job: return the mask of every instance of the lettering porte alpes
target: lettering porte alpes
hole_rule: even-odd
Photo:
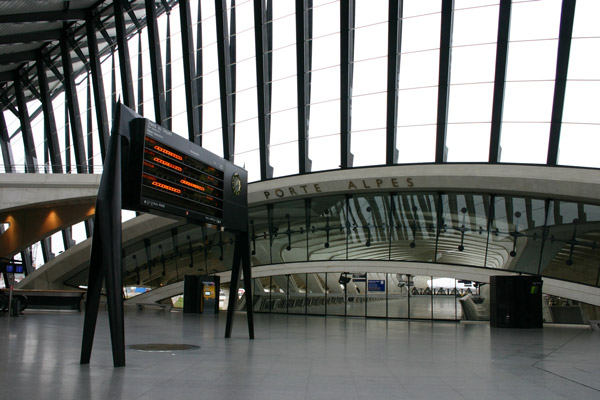
[[[379,178],[357,179],[352,179],[345,181],[325,182],[301,185],[297,185],[269,190],[264,191],[265,199],[270,200],[280,198],[325,193],[334,193],[342,191],[350,192],[355,191],[366,191],[382,189],[406,188],[410,188],[414,187],[413,177],[399,178]]]

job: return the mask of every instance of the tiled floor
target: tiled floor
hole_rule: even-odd
[[[223,339],[225,315],[215,316],[187,315],[147,309],[142,312],[126,311],[126,344],[181,343],[198,345],[201,349],[163,353],[127,350],[127,367],[113,369],[106,313],[100,313],[91,363],[82,367],[79,362],[83,314],[30,313],[18,318],[0,318],[0,399],[166,399],[171,400],[194,399],[278,399],[370,399],[600,399],[600,334],[585,327],[546,326],[543,330],[492,329],[485,323],[457,323],[352,319],[257,314],[256,319],[256,340],[248,340],[244,313],[237,316],[232,339]]]

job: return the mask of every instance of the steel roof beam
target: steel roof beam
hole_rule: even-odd
[[[114,15],[117,34],[117,42],[119,58],[119,63],[122,86],[123,98],[123,103],[128,107],[135,110],[135,102],[133,86],[128,44],[127,37],[127,33],[124,18],[124,10],[122,0],[115,0],[113,4],[114,6]]]
[[[90,62],[90,68],[92,76],[92,85],[94,96],[95,111],[96,116],[102,161],[104,160],[108,148],[110,127],[109,128],[105,92],[99,54],[98,43],[96,35],[96,26],[94,22],[94,18],[90,17],[86,23],[87,42]]]
[[[296,46],[297,76],[298,132],[299,170],[300,175],[311,171],[311,161],[309,157],[309,125],[310,103],[310,89],[312,58],[312,0],[296,0]]]
[[[57,41],[61,40],[62,32],[59,28],[54,30],[45,30],[27,33],[14,34],[8,35],[0,36],[0,44],[28,43],[37,42],[44,42]]]
[[[508,55],[508,48],[510,27],[511,11],[511,0],[501,0],[500,4],[498,26],[497,45],[495,71],[492,113],[489,155],[489,163],[496,163],[500,161],[500,143],[505,89],[506,71]]]
[[[233,162],[234,144],[232,111],[231,86],[231,81],[230,58],[227,17],[226,4],[226,0],[215,0],[218,57],[220,90],[221,116],[223,144],[223,158]]]
[[[99,31],[103,37],[109,47],[113,47],[114,43],[113,39],[108,33],[105,26],[100,18],[96,18],[96,23]]]
[[[46,263],[52,259],[53,259],[55,255],[51,252],[51,236],[40,241],[44,263]]]
[[[447,154],[446,142],[448,113],[450,74],[450,66],[453,20],[453,16],[454,0],[442,0],[441,28],[440,33],[439,79],[438,88],[437,122],[435,163],[439,163],[446,162]]]
[[[389,1],[388,48],[387,104],[386,125],[386,165],[392,165],[398,162],[397,137],[397,121],[398,99],[398,86],[400,71],[402,32],[403,0],[393,1]]]
[[[12,71],[6,71],[0,72],[0,82],[5,82],[14,81],[15,79],[15,70],[10,70]],[[5,106],[8,106],[8,104],[5,104]]]
[[[2,153],[3,159],[4,169],[6,173],[15,173],[14,159],[11,146],[7,128],[3,110],[1,110],[0,115],[0,146]]]
[[[267,25],[271,23],[267,18],[267,9],[265,4],[265,0],[254,0],[255,45],[256,53],[257,98],[258,112],[260,172],[261,180],[269,179],[273,177],[273,169],[270,163],[269,151],[270,145],[271,120],[270,119],[270,90],[269,71],[270,65],[268,61],[268,55],[269,41]]]
[[[115,58],[115,54],[113,53],[111,57],[111,115],[112,115],[111,119],[114,119],[115,115],[117,101],[116,84],[116,75]]]
[[[172,129],[172,119],[173,115],[172,108],[172,76],[171,43],[171,33],[170,12],[167,10],[166,52],[165,69],[165,98],[166,116],[166,120],[165,127],[170,130]]]
[[[60,81],[64,81],[64,78],[62,74],[58,69],[55,63],[51,62],[53,61],[47,53],[44,57],[44,63],[45,61],[47,67],[51,70],[56,78]]]
[[[86,20],[87,9],[75,9],[77,10],[57,11],[51,11],[35,13],[12,14],[8,15],[0,15],[0,24],[12,24],[21,23],[65,21],[71,21]]]
[[[37,173],[38,171],[36,151],[33,136],[30,117],[27,109],[22,80],[18,76],[14,82],[14,86],[20,122],[22,130],[22,134],[21,134],[24,146],[25,160],[26,164],[25,167],[27,173]]]
[[[19,117],[18,111],[15,105],[11,103],[11,101],[8,97],[6,90],[0,90],[0,99],[2,103],[4,108],[8,108],[12,112],[14,116]],[[11,77],[11,81],[15,80],[17,75],[16,72],[18,71],[11,71],[5,75],[8,77]],[[15,132],[10,135],[10,139],[12,139],[21,131],[19,126],[15,131]],[[0,73],[0,77],[4,74]],[[1,78],[0,82],[2,82]]]
[[[74,35],[72,30],[70,29],[66,29],[67,35],[67,39],[72,50],[73,50],[80,60],[85,68],[89,71],[88,59],[86,57],[83,53],[80,47],[79,48],[80,44],[74,39]]]
[[[71,146],[71,140],[69,134],[71,130],[70,126],[69,111],[68,106],[64,108],[64,122],[65,120],[64,129],[64,148],[68,150]],[[72,173],[71,164],[71,152],[66,150],[65,155],[65,163],[66,173]],[[65,244],[65,248],[67,248],[66,243]],[[64,231],[63,236],[64,238]]]
[[[22,251],[21,252],[21,256],[22,264],[24,268],[24,273],[27,277],[30,273],[34,271],[32,255],[32,249],[30,245],[29,247],[27,247]]]
[[[89,73],[87,76],[87,91],[86,95],[87,107],[86,111],[87,141],[87,147],[88,173],[93,174],[94,172],[94,157],[93,134],[93,115],[92,96],[91,79]],[[86,229],[87,227],[87,223],[89,220],[86,223]],[[88,237],[90,236],[88,231]]]
[[[157,124],[165,126],[166,118],[165,92],[162,69],[159,30],[157,24],[157,15],[154,0],[146,0],[146,11],[147,15],[146,19],[148,29],[147,29],[149,45],[150,64],[153,93],[155,120]]]
[[[41,98],[41,105],[43,110],[44,124],[44,129],[48,151],[50,155],[50,160],[53,173],[63,173],[62,164],[58,134],[54,112],[51,99],[49,85],[43,61],[42,55],[39,55],[36,65]]]
[[[340,167],[344,169],[353,167],[353,155],[351,152],[351,138],[352,96],[354,49],[355,0],[340,1],[340,108],[341,106],[340,115],[341,119],[340,124]]]
[[[195,85],[197,94],[198,108],[197,106],[198,121],[199,133],[197,142],[201,147],[202,143],[203,111],[203,55],[202,44],[203,46],[202,37],[202,8],[200,3],[198,4],[197,19],[197,26],[196,59],[196,81]]]
[[[0,64],[5,65],[16,64],[26,62],[35,61],[37,56],[38,52],[34,50],[29,50],[31,51],[27,51],[5,54],[0,54]]]
[[[136,29],[140,30],[142,29],[142,25],[135,14],[135,13],[131,6],[132,3],[129,3],[127,0],[125,4],[126,6],[126,11],[128,14],[132,23],[133,23],[136,28]]]
[[[68,42],[65,37],[65,40],[61,40],[60,44],[63,69],[63,73],[65,78],[64,82],[66,104],[69,112],[74,151],[76,162],[76,168],[78,173],[86,173],[87,166],[80,111],[76,88],[74,78],[75,74],[73,70],[71,57]]]
[[[188,136],[189,140],[199,145],[199,141],[201,130],[198,119],[198,114],[196,110],[198,106],[198,96],[193,83],[196,75],[195,71],[194,50],[193,35],[191,17],[190,0],[179,0],[181,35],[183,62],[183,69],[185,85],[185,93],[187,110]]]
[[[144,111],[143,78],[144,74],[143,73],[143,63],[142,44],[142,40],[141,31],[139,31],[138,36],[138,66],[137,89],[137,112],[142,116],[144,115]]]
[[[568,68],[576,2],[575,0],[563,0],[562,5],[558,49],[554,94],[547,158],[547,164],[553,166],[557,165],[564,105],[568,73]]]
[[[25,74],[21,75],[23,83],[26,87],[36,99],[41,100],[41,96],[38,90],[35,85],[34,86],[32,82],[28,75]],[[37,112],[34,112],[34,115],[31,116],[32,121],[38,114]]]
[[[235,34],[236,30],[236,13],[235,0],[231,0],[230,17],[230,24],[229,29],[230,33],[229,38],[230,67],[231,89],[230,95],[231,97],[231,116],[232,126],[231,124],[232,135],[235,144],[236,124],[236,61],[237,63],[236,54],[236,46],[237,38]],[[233,145],[233,150],[235,153],[235,148]]]

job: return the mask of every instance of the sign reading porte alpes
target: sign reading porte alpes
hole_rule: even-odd
[[[462,191],[494,194],[503,193],[533,197],[549,197],[569,201],[580,201],[585,200],[600,205],[600,184],[596,171],[591,170],[555,167],[514,165],[454,164],[436,164],[434,165],[401,165],[325,171],[301,175],[289,176],[253,183],[248,188],[248,201],[251,206],[312,197],[365,193],[433,191],[438,192],[458,192]]]
[[[323,193],[333,193],[343,191],[343,192],[379,190],[384,189],[392,189],[413,188],[415,183],[412,177],[388,177],[385,178],[349,179],[345,180],[296,185],[277,188],[262,191],[263,196],[263,200],[272,200],[297,196],[316,195]]]

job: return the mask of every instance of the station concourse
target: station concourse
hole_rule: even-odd
[[[17,0],[0,4],[0,264],[2,271],[0,314],[2,398],[250,398],[263,399],[596,398],[599,390],[600,252],[600,184],[597,131],[600,31],[593,17],[600,9],[594,0],[440,0],[423,2],[418,0],[95,0],[30,2]],[[191,167],[169,150],[145,160],[144,180],[175,179],[173,185],[156,185],[163,199],[179,191],[218,217],[200,223],[184,211],[177,215],[122,211],[122,250],[107,255],[122,262],[122,289],[126,365],[113,367],[105,285],[100,291],[99,311],[90,364],[79,364],[85,312],[77,311],[87,302],[93,230],[107,221],[95,219],[100,182],[121,103],[186,145],[191,142],[248,173],[248,183],[219,175],[198,182],[172,177]],[[248,194],[248,218],[235,221],[248,232],[243,242],[218,219],[224,191]],[[186,280],[199,279],[214,302],[201,313],[185,312]],[[236,247],[247,250],[251,267],[247,286],[231,284]],[[228,300],[237,300],[232,337],[224,338]],[[254,312],[254,340],[247,334],[245,309]],[[525,289],[507,296],[510,281],[529,282]],[[122,140],[122,165],[126,165],[130,143]],[[151,172],[171,167],[169,174]]]

